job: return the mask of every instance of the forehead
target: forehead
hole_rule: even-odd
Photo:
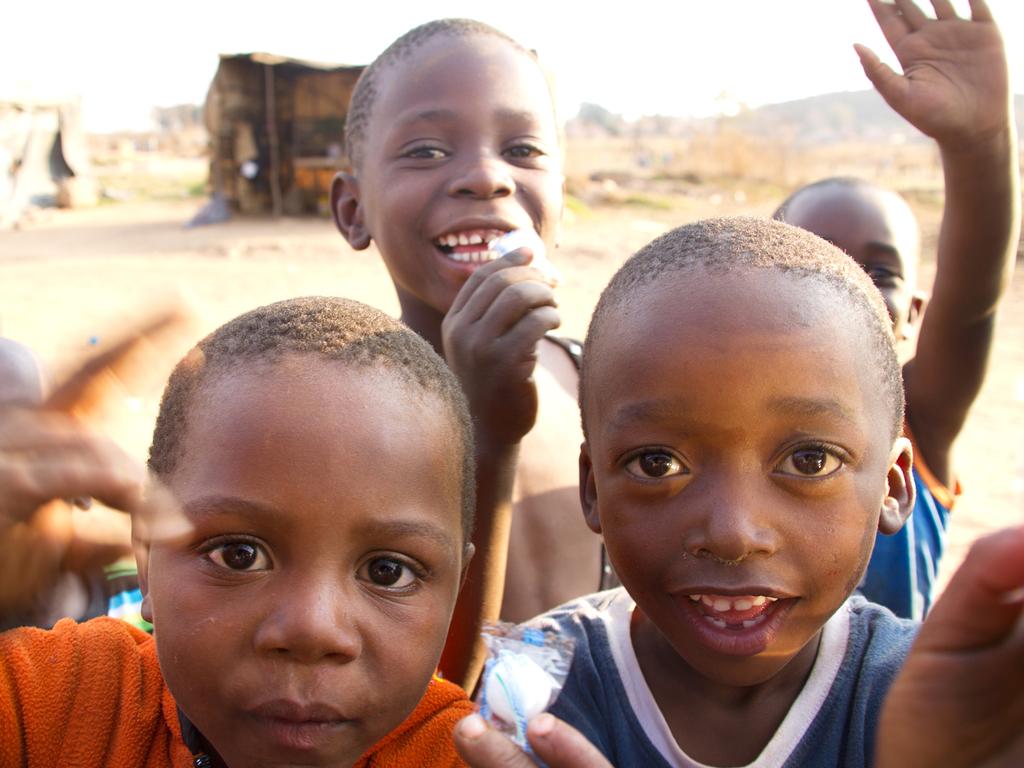
[[[769,402],[830,400],[849,416],[876,424],[879,433],[887,435],[889,422],[880,375],[873,372],[871,351],[854,310],[846,308],[847,299],[821,280],[800,278],[774,270],[738,270],[723,274],[697,267],[669,274],[635,292],[621,310],[606,316],[594,348],[587,348],[587,390],[584,394],[589,434],[640,402],[679,402],[696,412],[718,412],[730,419],[745,412],[758,419],[758,409]]]
[[[868,186],[840,184],[823,184],[798,192],[787,206],[785,217],[786,222],[810,231],[835,244],[855,258],[863,251],[866,244],[875,243],[893,248],[905,266],[912,267],[918,256],[920,245],[919,229],[915,216],[905,201],[893,192]]]
[[[379,94],[372,109],[371,122],[382,120],[412,119],[418,111],[451,110],[458,112],[489,107],[496,101],[501,109],[529,116],[552,130],[556,127],[551,91],[540,65],[525,52],[500,37],[484,34],[472,34],[461,36],[441,34],[422,43],[400,59],[389,64],[380,75]]]
[[[383,368],[356,367],[306,354],[285,356],[280,361],[243,363],[203,383],[190,404],[179,464],[169,481],[174,491],[187,502],[189,497],[218,496],[251,499],[278,510],[332,507],[339,509],[379,509],[381,515],[390,515],[389,505],[407,511],[411,504],[424,510],[446,509],[439,523],[461,541],[461,454],[452,448],[461,438],[449,408],[437,396],[419,389]],[[403,497],[414,492],[430,500]]]

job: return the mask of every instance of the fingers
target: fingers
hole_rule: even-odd
[[[917,645],[925,649],[955,650],[982,647],[1001,641],[1013,631],[1022,614],[1022,599],[1020,591],[1024,586],[1024,526],[1000,531],[977,540],[922,626]]]
[[[995,20],[985,0],[970,0],[971,16],[972,20],[980,22],[994,23]]]
[[[156,479],[151,477],[145,486],[138,505],[132,509],[132,536],[135,541],[147,545],[157,542],[165,542],[191,535],[194,527],[185,513],[179,501],[170,490]]]
[[[472,768],[535,768],[535,763],[516,745],[506,736],[491,728],[479,714],[472,714],[457,723],[454,732],[454,738],[456,749],[465,762]],[[555,764],[550,768],[559,768]]]
[[[527,736],[531,746],[541,760],[551,768],[612,768],[610,764],[596,748],[571,726],[549,714],[542,714],[532,720],[527,729]],[[473,768],[533,768],[537,764],[506,736],[489,727],[480,715],[472,715],[457,723],[454,734],[456,749],[465,761]]]
[[[958,18],[956,11],[952,4],[949,0],[931,0],[931,3],[936,15],[936,18],[942,20]]]
[[[46,408],[80,416],[89,416],[97,411],[112,390],[120,394],[130,391],[135,383],[153,368],[151,361],[156,356],[165,356],[160,350],[169,338],[180,333],[188,325],[188,317],[181,309],[174,308],[153,317],[97,355],[86,360],[81,367],[56,384],[45,404]]]
[[[884,36],[890,47],[895,49],[900,41],[904,37],[911,31],[905,19],[895,4],[878,0],[868,0],[869,6]]]
[[[527,730],[527,737],[536,754],[546,763],[553,768],[611,768],[611,764],[607,761],[597,748],[592,744],[578,731],[552,715],[546,713],[538,716],[529,723]]]
[[[878,58],[876,54],[868,48],[859,44],[853,44],[865,74],[882,97],[897,111],[901,111],[899,106],[906,98],[909,86],[905,79]]]
[[[449,312],[449,316],[458,314],[470,322],[478,321],[502,289],[515,282],[530,280],[549,287],[553,287],[553,281],[538,270],[526,266],[532,259],[532,255],[528,248],[521,248],[478,269],[470,276],[456,297]]]
[[[929,19],[920,8],[913,0],[894,0],[894,5],[907,27],[911,30],[916,30],[921,28]]]

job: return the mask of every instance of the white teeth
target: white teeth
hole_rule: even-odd
[[[467,235],[463,234],[459,234],[457,239],[458,245],[469,245],[470,241]]]
[[[474,233],[468,237],[469,244],[478,244],[483,242],[483,238],[478,234]]]
[[[744,628],[750,628],[762,622],[762,618],[755,618],[757,619],[746,620],[742,622]]]
[[[711,617],[704,617],[715,626],[721,629],[726,629],[727,625],[724,620]]]
[[[736,611],[747,611],[755,607],[760,607],[768,603],[776,602],[778,598],[762,595],[746,597],[732,598],[721,596],[713,596],[698,594],[689,594],[689,599],[694,602],[700,602],[717,612]]]

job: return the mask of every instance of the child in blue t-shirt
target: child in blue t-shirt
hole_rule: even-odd
[[[950,513],[958,491],[951,449],[985,378],[994,332],[996,307],[1010,280],[1019,231],[1018,159],[1005,52],[996,26],[984,4],[973,4],[973,21],[959,19],[947,4],[935,4],[938,19],[930,21],[914,3],[871,3],[877,18],[905,73],[899,77],[867,50],[857,47],[865,72],[888,103],[911,124],[938,142],[945,176],[945,208],[938,246],[936,275],[927,314],[915,280],[920,251],[920,230],[910,207],[897,193],[857,179],[835,178],[818,181],[795,192],[777,211],[775,217],[808,230],[840,247],[863,267],[883,295],[897,338],[913,345],[913,357],[903,366],[907,408],[905,431],[914,444],[917,500],[910,522],[896,534],[879,536],[860,592],[898,615],[921,620],[931,604]]]
[[[828,243],[799,228],[760,219],[720,219],[680,227],[651,243],[626,262],[604,291],[591,321],[581,373],[581,403],[585,440],[581,453],[581,499],[588,526],[602,535],[623,587],[579,599],[530,622],[575,640],[574,664],[551,714],[534,726],[538,753],[550,766],[764,766],[936,764],[912,759],[917,754],[949,754],[947,765],[972,766],[1010,744],[1021,733],[1024,643],[1013,627],[1021,615],[1024,529],[1006,532],[971,555],[952,592],[926,624],[917,652],[909,653],[919,626],[853,594],[867,565],[877,532],[894,533],[905,523],[914,503],[911,442],[902,435],[904,395],[891,324],[879,293],[856,263]],[[471,721],[456,731],[457,742],[472,766],[517,765]],[[883,719],[882,705],[905,660],[908,668]],[[581,733],[601,755],[580,742],[552,752],[551,745]]]

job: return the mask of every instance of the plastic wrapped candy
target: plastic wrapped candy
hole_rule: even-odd
[[[547,257],[545,245],[534,229],[517,229],[506,233],[490,242],[488,247],[500,257],[520,248],[529,247],[533,255],[531,265],[557,284],[561,278],[561,274]]]
[[[529,753],[530,749],[526,737],[526,726],[530,719],[543,712],[554,702],[562,688],[571,665],[574,646],[573,641],[554,632],[535,628],[523,628],[505,623],[485,626],[482,636],[489,652],[478,696],[481,715],[498,729],[510,735],[517,744]]]

